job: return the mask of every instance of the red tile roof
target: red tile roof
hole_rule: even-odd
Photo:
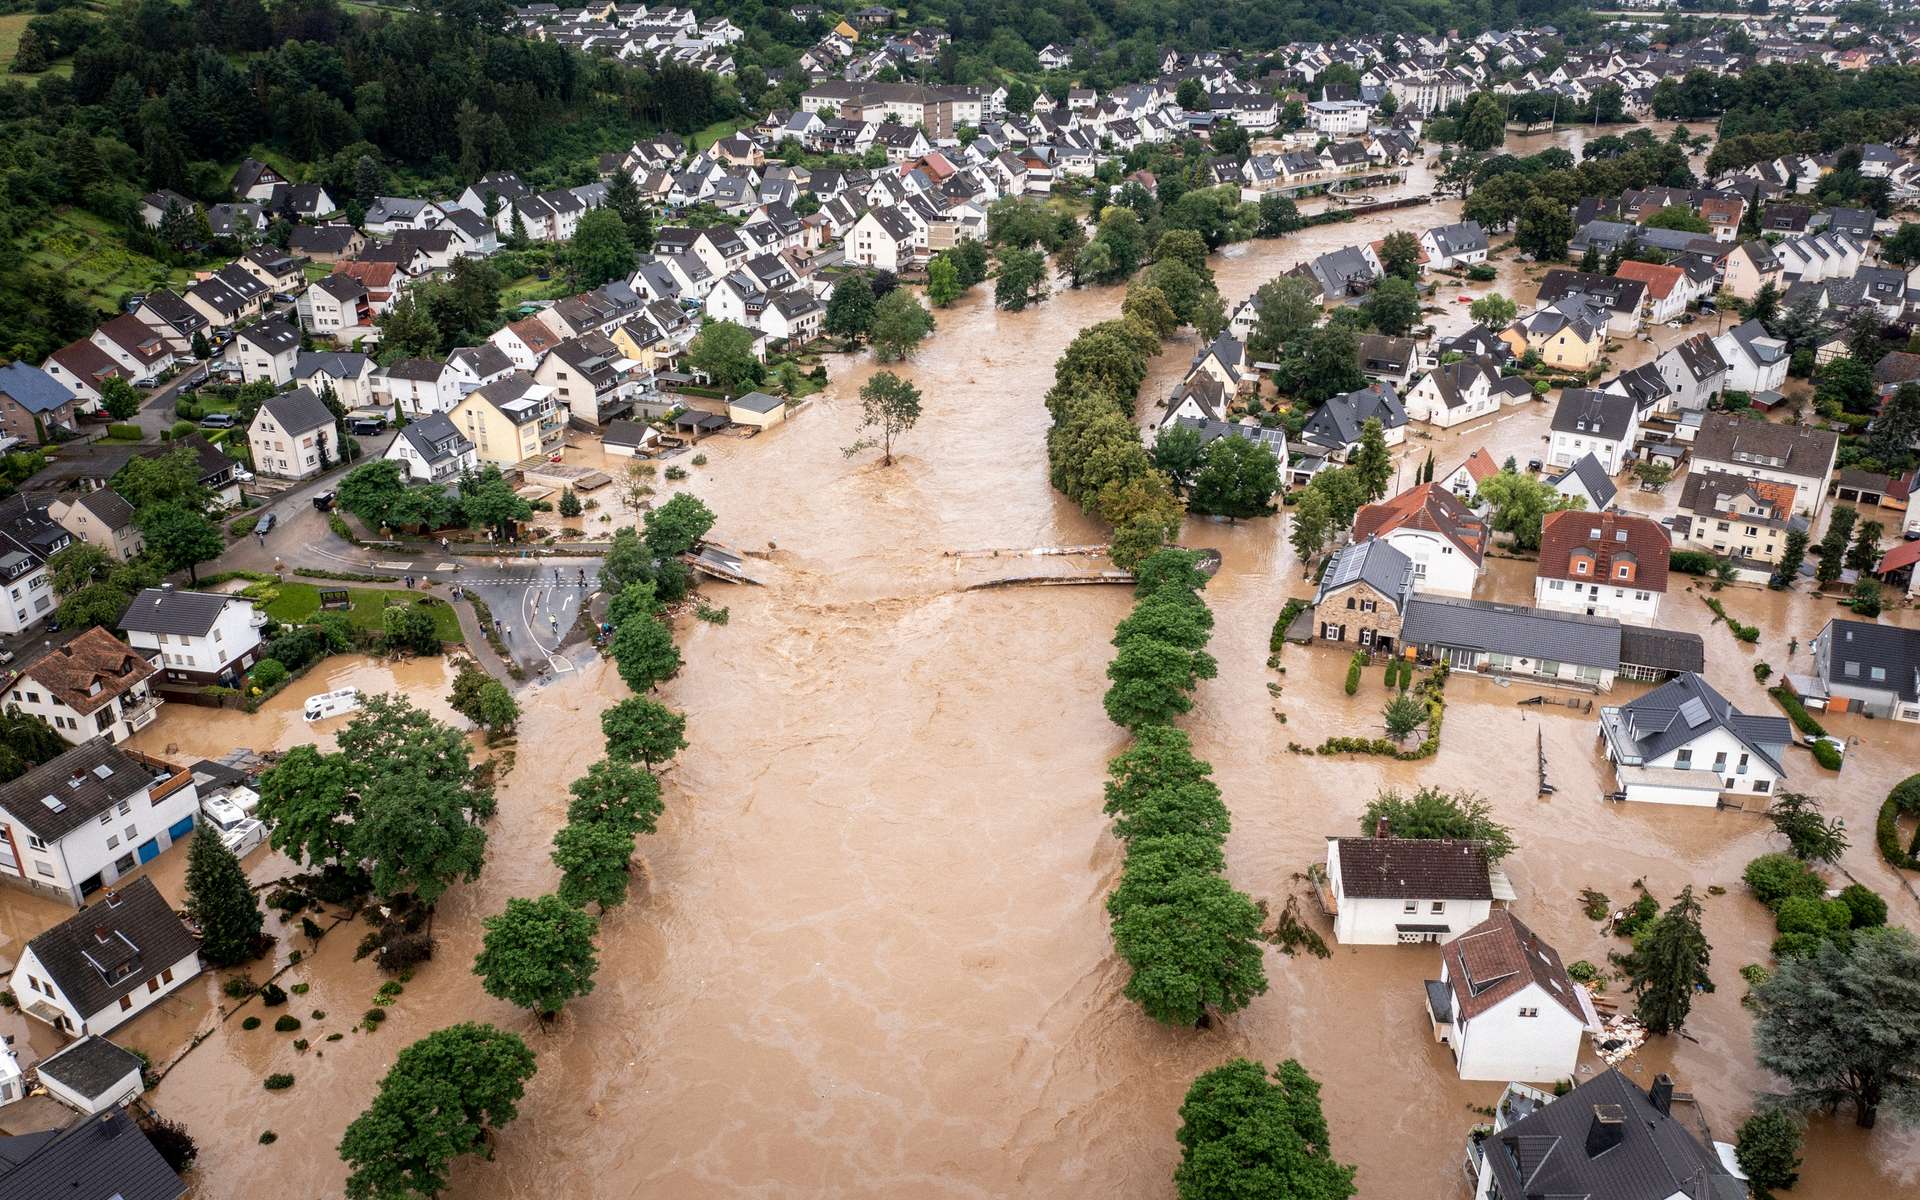
[[[1473,1018],[1525,989],[1529,984],[1537,984],[1584,1025],[1589,1019],[1556,950],[1541,940],[1508,910],[1501,909],[1442,948],[1455,1001],[1456,1020]]]
[[[1612,512],[1596,513],[1568,510],[1548,514],[1544,517],[1537,575],[1544,578],[1632,585],[1635,589],[1665,593],[1667,589],[1671,544],[1665,529],[1651,518]],[[1629,576],[1620,576],[1618,567],[1630,567]],[[1576,560],[1586,564],[1586,570],[1575,570]]]
[[[150,661],[104,629],[95,626],[34,662],[22,673],[45,688],[54,698],[84,717],[157,673]]]
[[[1472,479],[1477,484],[1498,473],[1500,468],[1482,446],[1469,454],[1463,464]]]
[[[1620,263],[1614,273],[1615,277],[1640,281],[1645,284],[1649,295],[1657,299],[1665,299],[1686,275],[1679,267],[1628,260]]]
[[[1477,566],[1483,561],[1490,537],[1488,526],[1471,512],[1453,493],[1430,481],[1380,503],[1366,506],[1356,515],[1353,538],[1358,543],[1372,536],[1385,536],[1403,527],[1440,533],[1451,541]]]
[[[1920,540],[1904,542],[1886,553],[1875,569],[1875,573],[1882,574],[1920,563]]]

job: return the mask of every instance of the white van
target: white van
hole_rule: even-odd
[[[351,712],[359,708],[360,700],[358,689],[349,687],[309,697],[306,702],[304,712],[305,719],[310,722],[330,718]]]
[[[262,822],[247,815],[238,804],[233,803],[231,793],[224,797],[209,797],[201,801],[202,825],[201,834],[217,836],[237,857],[243,857],[266,841],[266,830]]]

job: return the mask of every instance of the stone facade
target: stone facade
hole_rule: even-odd
[[[1327,597],[1315,610],[1317,635],[1322,641],[1348,643],[1361,648],[1380,646],[1389,649],[1398,642],[1403,617],[1395,600],[1364,581],[1357,581]]]

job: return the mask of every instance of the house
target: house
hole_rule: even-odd
[[[1537,302],[1544,306],[1568,299],[1585,300],[1592,309],[1606,313],[1608,331],[1618,336],[1628,336],[1638,331],[1645,319],[1647,285],[1638,278],[1619,274],[1610,276],[1568,269],[1554,269],[1547,272],[1540,285]]]
[[[137,210],[143,224],[149,229],[158,230],[171,213],[192,217],[200,213],[200,206],[197,202],[175,191],[164,188],[141,197]]]
[[[124,562],[138,555],[145,549],[144,539],[134,520],[134,511],[130,503],[110,488],[101,488],[76,496],[62,495],[48,504],[48,515],[74,536],[105,550],[116,560]]]
[[[1786,717],[1741,713],[1697,673],[1680,674],[1653,691],[1624,705],[1602,708],[1599,729],[1623,799],[1630,801],[1709,807],[1717,806],[1722,794],[1770,795],[1787,776],[1781,761],[1794,732]]]
[[[1200,375],[1207,376],[1219,384],[1225,394],[1232,395],[1252,390],[1258,384],[1258,376],[1247,359],[1243,343],[1224,329],[1214,340],[1196,355],[1188,371],[1189,378]]]
[[[1622,625],[1613,619],[1538,610],[1524,606],[1440,597],[1415,596],[1406,604],[1400,627],[1400,644],[1413,650],[1421,660],[1446,662],[1451,669],[1607,690],[1622,670]]]
[[[140,591],[117,622],[132,646],[152,658],[162,673],[156,686],[164,690],[200,692],[208,686],[237,686],[259,656],[260,632],[268,618],[249,601],[236,595],[176,590],[169,584]]]
[[[52,614],[56,600],[47,560],[73,542],[73,536],[49,516],[46,503],[17,493],[0,499],[0,588],[4,588],[6,602],[0,605],[0,635],[24,632]]]
[[[243,158],[230,181],[230,191],[237,199],[254,202],[264,202],[270,198],[276,185],[284,185],[290,182],[273,167],[252,158]]]
[[[1353,100],[1323,100],[1308,103],[1305,107],[1308,127],[1315,132],[1332,137],[1357,135],[1365,132],[1373,111],[1372,106],[1363,101]]]
[[[778,398],[758,391],[727,400],[727,417],[734,423],[764,429],[780,424],[785,420],[786,412],[785,402]]]
[[[1662,352],[1652,364],[1663,382],[1666,394],[1662,404],[1669,410],[1684,413],[1704,411],[1712,399],[1723,391],[1726,385],[1727,365],[1716,347],[1711,335],[1700,332]]]
[[[1452,491],[1430,481],[1384,501],[1362,507],[1355,517],[1353,536],[1355,543],[1380,538],[1407,556],[1413,565],[1413,586],[1423,593],[1470,597],[1477,583],[1491,537],[1488,524],[1474,514]]]
[[[1591,453],[1609,476],[1620,473],[1631,458],[1640,430],[1638,405],[1633,398],[1584,388],[1564,389],[1552,416],[1548,463],[1566,468]]]
[[[324,399],[330,390],[339,405],[350,410],[372,405],[375,399],[373,381],[375,369],[372,359],[363,353],[342,351],[303,351],[298,354],[292,374],[292,381]]]
[[[1733,560],[1736,570],[1769,579],[1784,550],[1786,534],[1795,527],[1807,532],[1807,521],[1794,515],[1796,488],[1791,484],[1763,480],[1707,469],[1689,471],[1679,506],[1685,540],[1691,547]]]
[[[79,906],[87,895],[122,878],[188,834],[194,827],[199,799],[190,773],[155,759],[124,750],[105,737],[95,736],[0,787],[0,881]],[[16,991],[24,1005],[28,993]]]
[[[1362,373],[1371,380],[1388,383],[1399,389],[1404,389],[1410,383],[1419,359],[1417,345],[1413,340],[1366,333],[1356,340],[1356,353]]]
[[[1667,264],[1655,264],[1634,260],[1623,260],[1615,270],[1614,277],[1643,284],[1646,308],[1645,319],[1656,324],[1662,324],[1675,319],[1687,310],[1691,292],[1687,285],[1687,273],[1679,267]]]
[[[1429,267],[1438,270],[1454,269],[1485,262],[1489,252],[1489,242],[1485,230],[1477,221],[1467,220],[1458,223],[1430,228],[1420,235],[1420,243]]]
[[[1386,445],[1392,447],[1405,440],[1407,413],[1394,389],[1389,384],[1377,383],[1346,394],[1332,397],[1312,413],[1303,428],[1302,439],[1308,444],[1322,448],[1328,458],[1344,462],[1349,452],[1360,440],[1365,422],[1371,419],[1380,421]]]
[[[1371,539],[1336,549],[1326,565],[1315,595],[1314,614],[1319,639],[1330,642],[1352,641],[1361,648],[1379,648],[1389,653],[1400,637],[1404,613],[1412,601],[1415,576],[1413,560],[1387,542]]]
[[[303,292],[297,303],[297,313],[303,326],[315,334],[341,340],[349,339],[374,325],[375,317],[369,290],[361,280],[347,273],[337,272],[314,283]]]
[[[1333,915],[1335,939],[1342,945],[1416,944],[1448,940],[1487,919],[1497,898],[1495,880],[1483,844],[1470,841],[1393,837],[1384,819],[1372,837],[1328,837],[1324,894]],[[1498,880],[1505,899],[1513,899],[1511,885],[1502,876]]]
[[[897,272],[909,266],[914,258],[916,241],[925,236],[900,210],[875,206],[867,210],[846,234],[845,243],[848,260],[858,265]]]
[[[149,386],[173,367],[179,356],[162,333],[132,314],[122,314],[100,324],[91,335],[91,342],[143,386]]]
[[[437,412],[415,418],[402,427],[388,448],[385,457],[399,461],[405,465],[409,478],[421,482],[448,483],[475,469],[477,462],[476,448],[444,413]]]
[[[1706,412],[1694,441],[1692,471],[1711,470],[1795,486],[1795,512],[1809,518],[1817,516],[1826,496],[1837,453],[1839,437],[1836,432],[1756,420],[1738,414]]]
[[[1522,377],[1504,377],[1491,359],[1475,357],[1439,365],[1420,380],[1407,395],[1406,410],[1409,418],[1443,428],[1450,428],[1468,421],[1497,412],[1504,404],[1524,403],[1534,395],[1531,385]]]
[[[1595,513],[1603,511],[1611,506],[1617,494],[1617,488],[1597,458],[1590,451],[1561,473],[1547,481],[1559,495],[1579,499],[1585,511]]]
[[[150,723],[161,703],[149,684],[157,670],[149,659],[102,627],[92,627],[66,643],[40,656],[23,670],[6,693],[6,708],[43,719],[70,744],[79,745],[98,737],[114,744]]]
[[[257,471],[287,479],[305,479],[324,472],[340,460],[339,435],[334,415],[314,393],[303,387],[268,398],[257,412],[248,432],[250,455]]]
[[[0,1138],[0,1196],[8,1200],[34,1200],[54,1196],[69,1197],[94,1196],[124,1200],[180,1200],[188,1189],[127,1112],[116,1106],[98,1116],[79,1119],[62,1129]]]
[[[50,1096],[88,1116],[117,1109],[132,1102],[145,1090],[143,1059],[102,1037],[89,1035],[57,1051],[35,1064],[35,1073]],[[4,1195],[4,1177],[0,1177],[0,1195]]]
[[[1750,319],[1714,338],[1715,348],[1728,368],[1724,387],[1728,389],[1749,392],[1778,391],[1784,382],[1791,358],[1790,349],[1785,341],[1771,335],[1759,321]]]
[[[182,294],[182,299],[204,319],[208,327],[215,329],[227,329],[258,316],[271,293],[266,285],[253,275],[233,263],[189,284]]]
[[[1747,240],[1736,247],[1726,255],[1723,279],[1723,288],[1739,300],[1750,301],[1768,284],[1780,289],[1785,286],[1785,272],[1780,260],[1768,243],[1758,240]]]
[[[367,244],[365,235],[351,225],[341,224],[297,225],[290,231],[287,248],[288,252],[322,264],[332,264],[353,259],[363,251]]]
[[[556,404],[566,410],[574,420],[596,428],[632,409],[636,394],[651,384],[636,361],[625,356],[614,342],[598,333],[568,339],[552,349],[541,361],[534,375],[536,382],[553,390]]]
[[[1656,1074],[1648,1091],[1610,1067],[1558,1097],[1533,1089],[1508,1088],[1524,1097],[1517,1105],[1501,1099],[1491,1132],[1482,1140],[1469,1139],[1469,1168],[1475,1178],[1474,1200],[1529,1197],[1589,1197],[1593,1200],[1738,1200],[1747,1195],[1747,1183],[1730,1169],[1714,1146],[1704,1145],[1672,1112],[1675,1085],[1666,1074]]]
[[[1587,991],[1569,976],[1557,951],[1504,908],[1441,947],[1440,979],[1424,982],[1434,1038],[1450,1047],[1462,1080],[1558,1080],[1573,1076],[1584,1035],[1599,1028],[1600,1021]],[[1546,1195],[1515,1190],[1511,1196]]]
[[[620,419],[609,422],[602,434],[602,447],[605,454],[610,457],[633,458],[642,450],[658,441],[659,433],[654,427],[630,420]]]
[[[49,373],[28,363],[17,361],[0,365],[0,436],[16,438],[31,446],[50,442],[53,429],[74,430],[77,417],[77,405],[74,395]]]
[[[284,320],[275,319],[261,322],[238,331],[234,345],[245,383],[266,382],[278,389],[292,381],[294,366],[299,354],[301,341],[299,330]]]
[[[102,390],[107,380],[115,377],[131,382],[134,374],[88,339],[79,339],[52,353],[41,365],[44,372],[66,389],[83,412],[97,411],[103,398]]]
[[[24,1013],[68,1034],[105,1034],[181,987],[200,972],[199,941],[172,909],[150,879],[143,876],[29,941],[13,971],[10,983]],[[186,776],[188,798],[193,791],[190,776]]]
[[[1475,448],[1461,464],[1437,480],[1439,484],[1471,507],[1479,507],[1476,501],[1479,486],[1486,479],[1497,473],[1500,468],[1484,448]]]
[[[1806,283],[1851,279],[1866,262],[1868,253],[1865,241],[1843,232],[1821,232],[1808,234],[1779,243],[1773,248],[1787,280]]]
[[[1834,712],[1848,712],[1920,723],[1920,630],[1840,618],[1830,619],[1810,645],[1814,660],[1813,676],[1788,675],[1789,685],[1812,707]]]
[[[1583,298],[1568,296],[1515,321],[1500,336],[1515,357],[1522,357],[1529,351],[1534,351],[1545,365],[1583,375],[1595,365],[1604,347],[1609,318],[1605,311],[1596,308]]]
[[[1564,510],[1545,514],[1542,525],[1540,554],[1536,570],[1535,600],[1539,608],[1609,617],[1626,622],[1654,624],[1668,583],[1670,546],[1666,528],[1652,518],[1619,512],[1587,512]]]
[[[304,281],[305,261],[271,246],[260,246],[249,251],[234,263],[276,293],[285,293],[298,288]]]
[[[135,315],[166,337],[177,353],[185,354],[190,352],[195,334],[204,334],[211,328],[207,316],[180,294],[168,289],[157,289],[148,293],[135,309]]]
[[[474,445],[478,461],[506,468],[559,448],[564,440],[566,412],[557,405],[552,389],[540,384],[525,370],[515,370],[467,394],[453,409],[452,420]]]

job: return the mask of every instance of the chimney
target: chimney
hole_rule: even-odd
[[[1663,1073],[1656,1075],[1649,1091],[1649,1100],[1653,1107],[1662,1114],[1670,1116],[1674,1085],[1670,1075]]]
[[[171,592],[173,589],[173,584],[170,582],[162,582],[160,589],[163,592]]]
[[[1591,1159],[1620,1144],[1624,1137],[1624,1109],[1619,1105],[1603,1104],[1594,1106],[1592,1119],[1585,1141],[1586,1154]]]
[[[1375,828],[1374,837],[1378,839],[1385,839],[1390,837],[1390,829],[1388,817],[1383,816],[1377,819]]]
[[[111,932],[107,926],[103,925],[96,925],[93,930],[94,935],[97,941],[103,943],[110,939]]]

